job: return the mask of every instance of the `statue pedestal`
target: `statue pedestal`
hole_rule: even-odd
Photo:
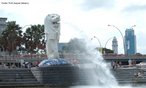
[[[76,69],[77,71],[78,67],[72,66],[68,64],[68,65],[63,64],[61,65],[56,65],[45,67],[35,67],[31,69],[32,72],[36,78],[38,82],[40,82],[42,84],[46,84],[50,86],[71,86],[75,84],[76,84],[77,80],[76,79],[78,78],[76,74],[77,73]]]
[[[40,62],[38,66],[41,67],[55,66],[58,65],[66,65],[71,64],[65,59],[60,58],[58,59],[47,59]]]

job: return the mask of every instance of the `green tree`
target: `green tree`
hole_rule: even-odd
[[[2,32],[1,39],[1,43],[0,41],[1,45],[1,48],[4,50],[9,52],[9,54],[14,54],[15,53],[16,55],[17,51],[16,53],[17,49],[21,46],[21,43],[20,43],[22,39],[22,32],[21,28],[18,24],[17,25],[15,21],[9,21],[11,22],[7,22],[7,26],[6,29]]]
[[[102,53],[105,54],[109,54],[114,53],[113,50],[105,48],[102,48]]]
[[[31,27],[27,28],[24,34],[23,35],[23,43],[28,54],[29,53],[36,53],[40,50],[44,50],[45,46],[45,36],[44,29],[44,25],[38,25],[40,24],[36,25],[31,25]]]

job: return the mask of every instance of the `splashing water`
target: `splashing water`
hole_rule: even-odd
[[[95,48],[96,48],[96,45],[95,44],[91,44],[91,40],[87,40],[87,37],[86,40],[84,44],[85,51],[82,56],[80,56],[79,60],[84,62],[85,63],[80,63],[80,68],[87,69],[83,72],[85,73],[81,73],[81,77],[85,77],[89,80],[87,84],[89,85],[74,86],[70,87],[71,88],[133,88],[133,87],[126,85],[128,86],[120,86],[113,75],[112,74],[109,67],[100,54]],[[138,88],[143,88],[141,87],[135,87]],[[83,45],[80,46],[83,47]],[[83,75],[85,76],[82,76]]]

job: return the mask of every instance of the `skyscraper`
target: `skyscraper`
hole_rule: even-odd
[[[114,53],[114,54],[118,54],[118,42],[115,36],[112,41],[112,49]]]
[[[136,36],[135,36],[133,28],[129,28],[131,29],[126,29],[125,34],[125,54],[131,55],[136,54]]]
[[[0,36],[2,32],[6,27],[6,22],[7,18],[1,18],[0,16]]]

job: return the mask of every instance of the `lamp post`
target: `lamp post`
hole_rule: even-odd
[[[23,30],[23,34],[24,32],[25,34],[24,30],[25,31],[27,31],[22,29],[24,29],[30,26],[33,26],[30,24],[26,25],[24,25],[21,29]],[[26,53],[26,52],[25,51],[25,53]]]
[[[123,41],[124,54],[126,54],[125,47],[125,42],[124,37],[122,33],[119,28],[114,25],[107,25],[113,27],[119,31],[122,37]]]
[[[100,47],[99,51],[102,53],[102,46],[100,41],[95,35],[92,39],[91,37],[91,41],[93,38],[97,39],[98,43],[99,43]]]
[[[133,25],[133,26],[130,27],[132,28],[136,26],[137,25]]]
[[[113,37],[110,37],[106,42],[104,47],[106,50],[106,46],[111,39],[113,39]],[[105,51],[104,49],[104,53],[105,55]]]
[[[113,39],[113,37],[110,37],[106,42],[104,48],[106,48],[107,43],[108,45],[109,40]]]
[[[30,24],[28,25],[26,25],[21,28],[22,29],[23,29],[28,26],[33,26]]]

